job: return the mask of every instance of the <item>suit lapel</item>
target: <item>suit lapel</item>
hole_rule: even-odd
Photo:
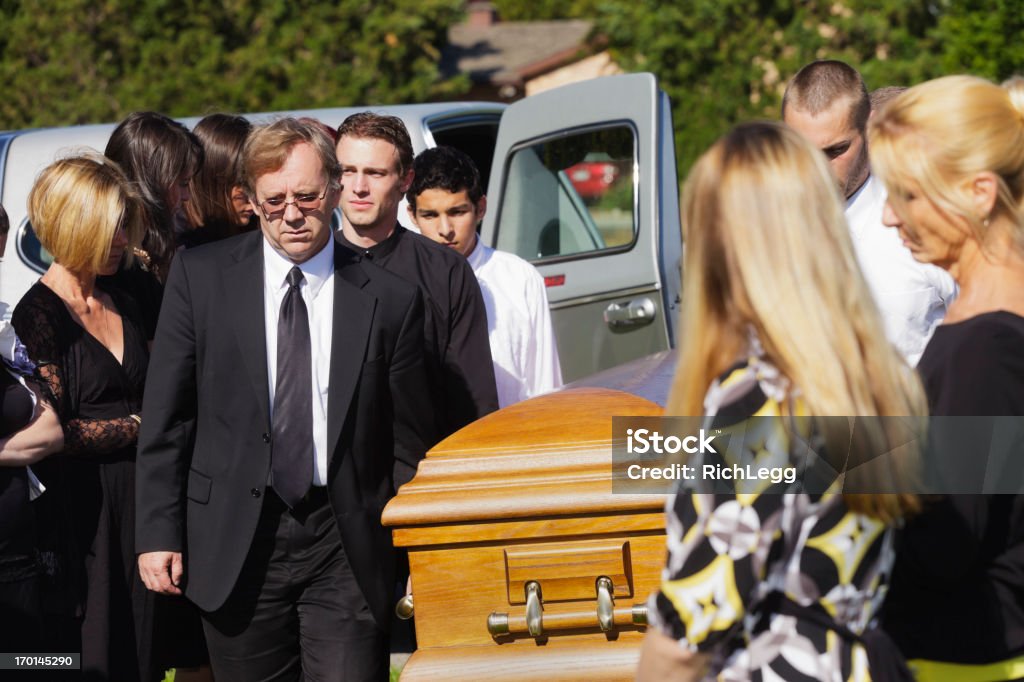
[[[330,367],[330,390],[327,419],[328,453],[332,458],[338,441],[366,355],[368,341],[377,302],[376,298],[362,289],[369,280],[363,270],[355,253],[336,242],[335,251],[334,303]]]
[[[235,262],[223,270],[223,280],[226,297],[227,309],[241,354],[261,409],[261,414],[266,415],[268,425],[270,416],[269,403],[269,389],[267,372],[264,303],[264,282],[261,233],[257,233],[252,239],[246,239],[232,252]]]

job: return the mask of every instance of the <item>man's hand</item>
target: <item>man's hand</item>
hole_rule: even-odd
[[[147,588],[152,591],[163,594],[178,595],[182,594],[179,586],[183,573],[182,553],[178,552],[157,551],[139,554],[138,565],[141,578]]]

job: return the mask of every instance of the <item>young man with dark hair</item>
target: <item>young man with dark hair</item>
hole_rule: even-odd
[[[413,150],[404,122],[396,117],[364,112],[349,116],[338,129],[337,156],[342,169],[341,209],[344,215],[341,242],[383,268],[420,287],[425,300],[426,357],[432,393],[421,399],[430,400],[437,410],[439,434],[442,438],[499,407],[488,341],[487,320],[483,299],[472,270],[464,259],[398,224],[399,203],[413,181]]]
[[[783,98],[782,113],[784,122],[809,140],[825,154],[835,175],[839,188],[846,200],[846,216],[859,264],[883,318],[888,338],[912,365],[916,364],[934,330],[943,320],[948,306],[956,296],[957,288],[949,274],[934,265],[918,263],[900,240],[897,232],[882,225],[882,214],[887,198],[884,186],[871,173],[865,128],[871,113],[871,101],[861,75],[851,66],[836,60],[820,60],[803,66],[788,84]]]
[[[451,147],[440,147],[422,152],[415,160],[413,181],[407,194],[408,208],[411,218],[424,235],[464,256],[472,267],[482,289],[487,312],[490,343],[500,407],[550,391],[562,385],[561,374],[543,279],[533,266],[514,254],[497,251],[479,242],[476,231],[487,209],[478,169],[467,155]]]

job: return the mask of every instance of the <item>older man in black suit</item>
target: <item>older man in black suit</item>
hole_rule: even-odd
[[[329,220],[339,198],[341,175],[331,140],[318,128],[285,118],[253,132],[244,150],[244,179],[261,221],[261,231],[179,254],[170,272],[148,375],[137,469],[137,545],[141,575],[149,588],[167,594],[183,593],[200,607],[217,681],[274,679],[360,680],[388,678],[387,638],[395,577],[395,552],[379,515],[399,484],[409,480],[435,433],[422,357],[423,308],[418,290],[334,241]]]

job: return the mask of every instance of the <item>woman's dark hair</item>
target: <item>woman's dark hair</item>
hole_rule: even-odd
[[[203,240],[210,241],[242,232],[231,198],[233,187],[242,185],[242,149],[253,126],[244,117],[216,112],[205,117],[193,128],[193,133],[202,144],[204,154],[203,165],[190,181],[190,198],[186,208],[188,219],[194,228],[201,228],[206,234]]]
[[[189,180],[201,168],[203,161],[203,149],[197,138],[183,125],[157,112],[133,112],[117,126],[106,146],[105,155],[120,165],[129,179],[135,183],[143,201],[146,224],[142,247],[148,254],[159,277],[165,277],[176,246],[173,210],[168,204],[170,188],[184,180]]]

